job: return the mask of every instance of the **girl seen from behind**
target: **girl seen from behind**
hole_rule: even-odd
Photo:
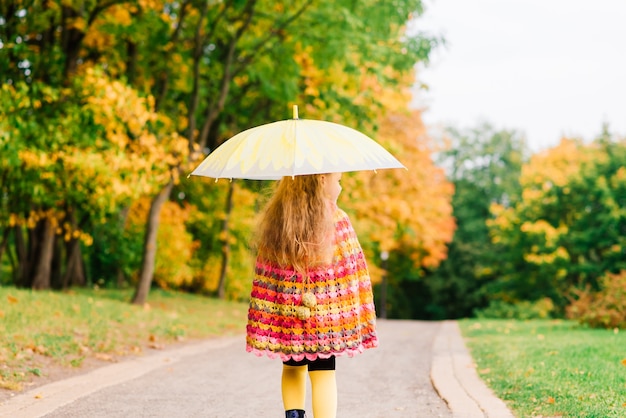
[[[337,199],[341,191],[341,172],[287,177],[280,180],[262,215],[258,232],[257,259],[248,315],[246,346],[248,352],[281,359],[283,363],[281,383],[283,403],[287,418],[305,418],[306,378],[308,374],[311,381],[313,418],[335,418],[337,409],[337,391],[335,377],[335,358],[342,355],[352,356],[379,345],[375,328],[376,318],[371,284],[365,258],[356,234],[346,213],[337,206]]]

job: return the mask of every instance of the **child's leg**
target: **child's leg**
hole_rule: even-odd
[[[335,374],[335,357],[329,359],[317,360],[309,364],[309,376],[311,381],[312,391],[312,400],[313,414],[314,418],[335,418],[337,411],[337,390]]]
[[[306,365],[298,366],[294,366],[283,364],[282,378],[281,383],[283,403],[285,411],[292,410],[304,410],[305,406],[306,388],[306,379],[307,367]]]

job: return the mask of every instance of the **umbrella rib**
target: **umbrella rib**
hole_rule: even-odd
[[[298,132],[298,125],[299,117],[298,119],[297,114],[298,113],[294,114],[294,134],[293,138],[294,142],[293,151],[293,162],[291,170],[292,172],[292,178],[293,180],[295,176],[296,166],[297,146]]]
[[[246,146],[246,141],[239,141],[239,142],[230,153],[231,155],[239,153],[239,152],[241,148]],[[222,178],[230,178],[232,182],[232,176],[226,177],[222,176],[227,167],[229,162],[229,158],[226,158],[226,160],[225,164],[223,164],[221,170],[220,168],[219,177]],[[241,131],[240,134],[244,132],[246,131]],[[219,147],[215,149],[217,150],[216,151],[220,148]]]

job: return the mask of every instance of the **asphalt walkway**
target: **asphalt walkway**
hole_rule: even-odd
[[[280,395],[280,361],[256,357],[245,352],[242,336],[215,339],[124,361],[64,380],[52,383],[14,397],[0,405],[0,417],[32,418],[37,417],[59,418],[63,417],[112,418],[140,417],[267,418],[284,416]],[[513,418],[512,414],[478,377],[455,321],[438,322],[378,320],[380,347],[351,358],[337,359],[338,418],[428,418],[433,417],[456,418]],[[308,416],[312,418],[310,396],[307,405]]]

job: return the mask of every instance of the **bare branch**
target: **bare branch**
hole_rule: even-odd
[[[212,125],[224,107],[233,75],[232,71],[236,46],[239,40],[250,24],[255,11],[256,0],[250,0],[247,4],[242,14],[245,18],[242,25],[240,26],[230,42],[222,76],[218,98],[207,109],[206,116],[200,135],[198,143],[202,149],[206,146],[210,129]]]

